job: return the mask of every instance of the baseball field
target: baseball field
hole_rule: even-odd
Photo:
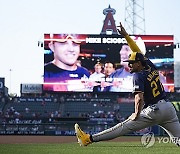
[[[170,143],[159,143],[156,141],[154,145],[151,147],[147,148],[142,145],[140,139],[140,137],[122,137],[111,141],[105,142],[94,143],[86,147],[80,147],[76,142],[76,138],[71,136],[72,137],[68,137],[56,136],[55,137],[49,136],[0,136],[0,154],[116,154],[120,153],[124,154],[128,153],[129,154],[148,154],[152,153],[156,154],[178,154],[180,151],[180,147],[176,147],[174,144]]]

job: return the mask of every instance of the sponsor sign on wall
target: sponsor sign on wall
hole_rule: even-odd
[[[42,93],[42,84],[21,84],[21,93]]]

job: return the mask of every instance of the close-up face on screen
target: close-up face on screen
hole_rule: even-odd
[[[44,80],[43,89],[44,91],[65,92],[71,92],[69,91],[78,92],[132,92],[133,88],[132,82],[132,78],[133,74],[129,70],[128,63],[123,61],[128,59],[128,57],[131,52],[131,50],[124,38],[118,35],[109,35],[75,34],[44,34]],[[154,63],[157,68],[159,72],[161,81],[163,84],[166,92],[174,92],[174,64],[173,53],[173,35],[135,35],[131,36],[146,57],[150,59]]]

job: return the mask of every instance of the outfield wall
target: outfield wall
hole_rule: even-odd
[[[36,135],[55,136],[74,136],[75,134],[74,129],[74,125],[77,121],[78,122],[84,131],[91,134],[97,133],[104,130],[105,129],[107,129],[115,125],[117,123],[111,123],[107,124],[107,122],[105,123],[102,121],[106,119],[101,119],[101,123],[99,123],[99,121],[95,123],[95,122],[92,123],[88,121],[89,120],[83,121],[81,118],[81,121],[73,119],[73,121],[60,121],[56,123],[38,123],[34,124],[32,123],[12,124],[6,124],[0,125],[0,135]],[[159,126],[152,126],[154,127],[149,127],[126,135],[131,136],[140,136],[146,133],[151,132],[158,136],[165,134]]]

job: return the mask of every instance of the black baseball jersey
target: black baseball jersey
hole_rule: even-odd
[[[160,100],[165,98],[165,93],[164,88],[161,82],[160,83],[160,78],[158,70],[156,68],[152,62],[148,59],[146,60],[147,68],[139,72],[134,73],[133,78],[133,87],[134,91],[132,92],[136,93],[138,92],[142,92],[144,93],[144,97],[145,107],[147,107],[149,105],[157,103]]]

